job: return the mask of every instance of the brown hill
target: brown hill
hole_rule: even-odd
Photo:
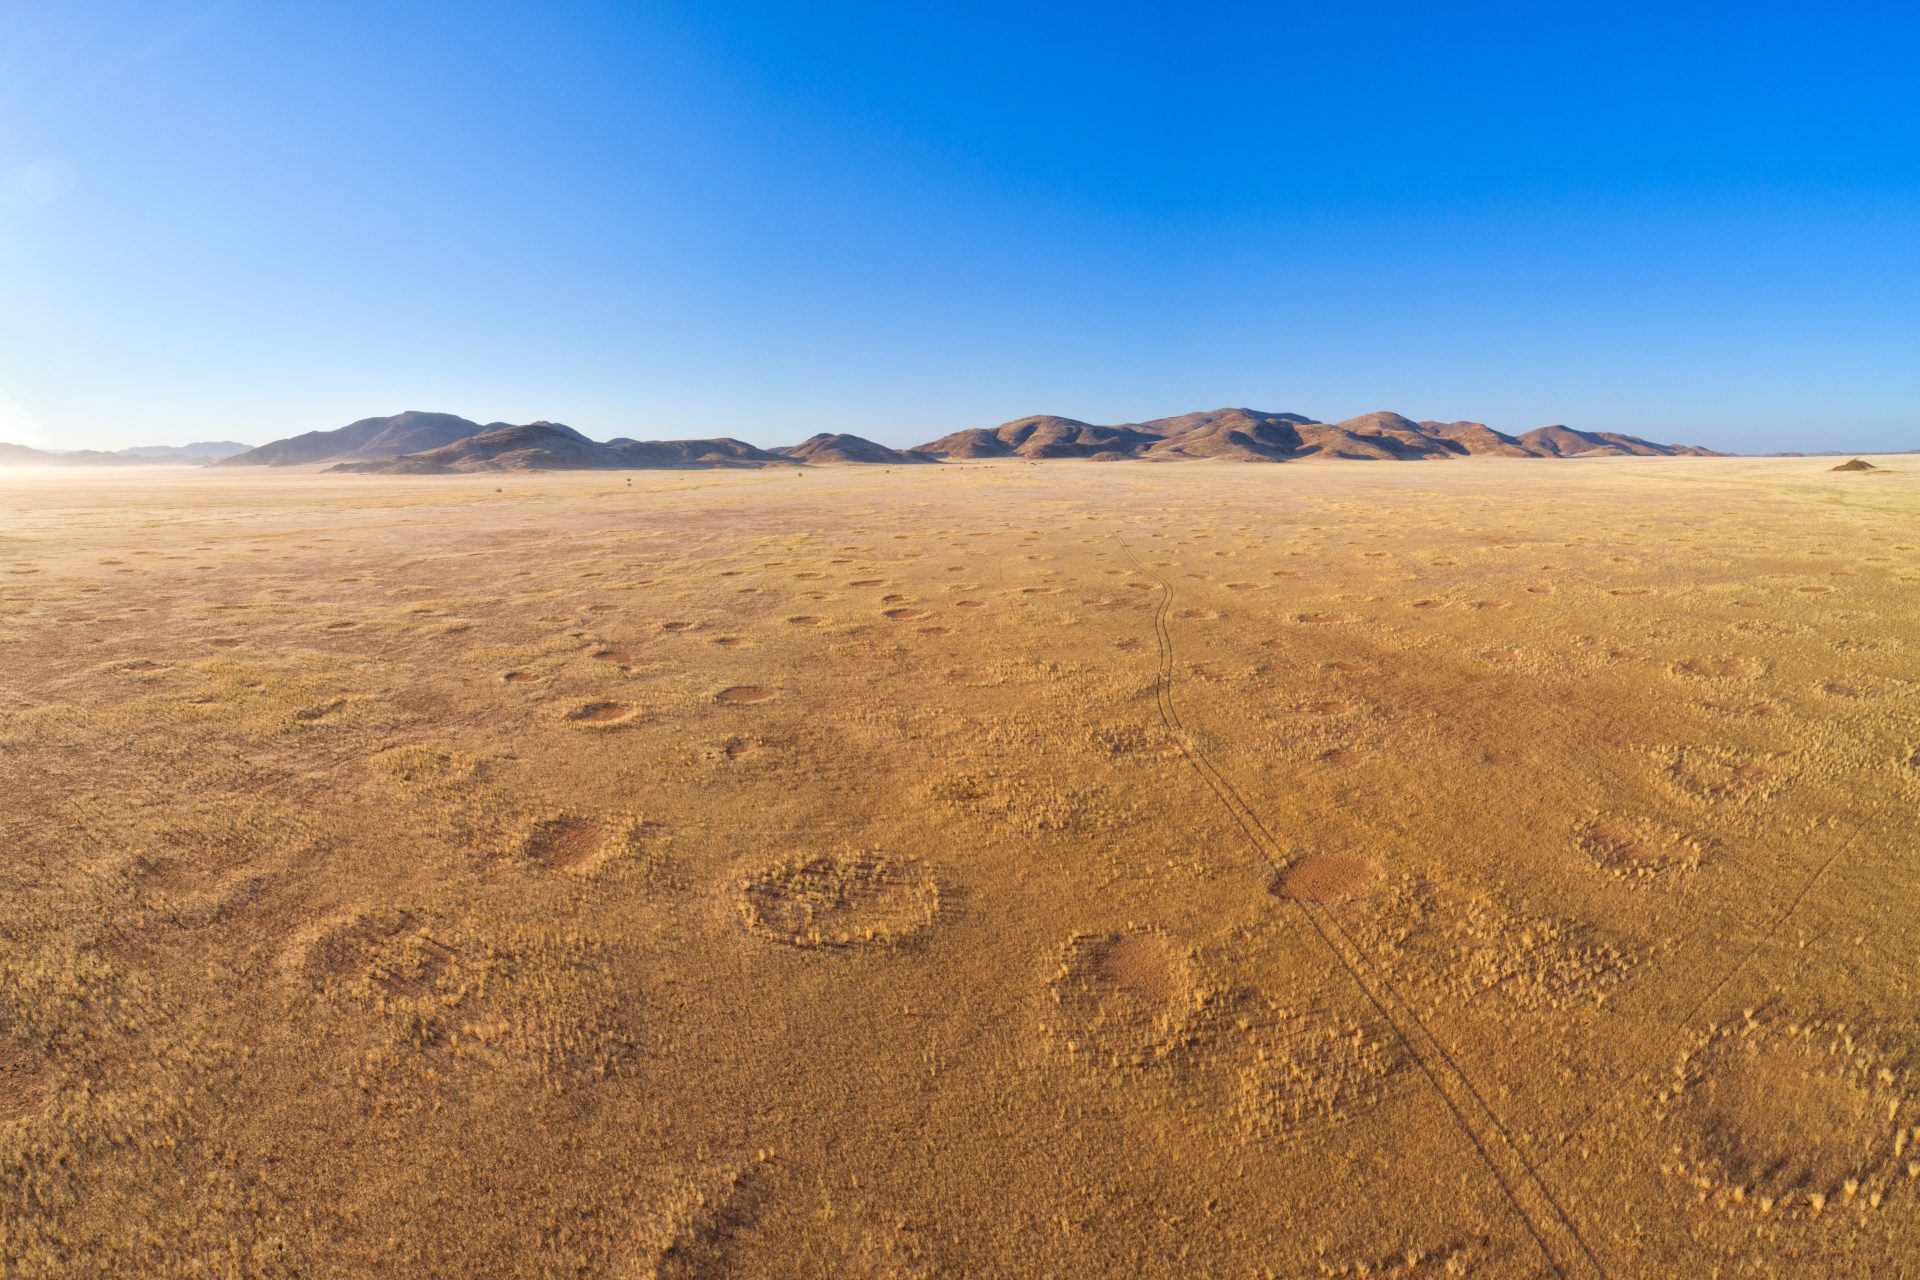
[[[386,474],[443,474],[480,471],[678,469],[779,465],[794,465],[793,460],[729,438],[683,441],[639,441],[620,439],[601,444],[562,424],[540,422],[496,427],[434,449],[383,459],[337,463],[328,471]]]
[[[1517,443],[1538,456],[1572,457],[1593,456],[1718,456],[1711,451],[1694,446],[1657,444],[1634,436],[1611,432],[1583,432],[1560,424],[1531,430],[1517,437]]]
[[[1051,414],[1019,419],[994,428],[961,430],[914,450],[942,458],[1059,457],[1169,461],[1195,459],[1285,461],[1312,458],[1411,460],[1490,456],[1531,457],[1705,455],[1708,451],[1689,446],[1663,445],[1616,433],[1585,433],[1561,426],[1541,428],[1518,438],[1476,422],[1416,422],[1394,412],[1374,412],[1329,425],[1298,413],[1276,413],[1243,408],[1222,409],[1105,427]]]
[[[1229,408],[1148,421],[1135,428],[1159,437],[1138,454],[1151,460],[1175,460],[1201,458],[1271,461],[1297,457],[1304,446],[1301,432],[1312,420],[1298,414],[1269,413],[1243,408]]]
[[[983,458],[1017,456],[1032,458],[1088,458],[1100,453],[1132,455],[1158,438],[1153,434],[1128,426],[1101,426],[1051,415],[1038,415],[1009,422],[995,428],[962,430],[911,450],[937,458]]]
[[[1875,471],[1881,468],[1860,458],[1855,458],[1843,463],[1839,464],[1829,469],[1838,472],[1852,472]]]
[[[289,465],[382,459],[434,449],[509,424],[495,423],[483,426],[452,414],[408,411],[396,415],[363,419],[338,429],[310,432],[277,441],[225,458],[215,466]]]
[[[796,445],[773,449],[772,453],[814,465],[833,464],[911,464],[932,463],[938,460],[926,453],[895,450],[858,436],[841,433],[819,433]]]
[[[1469,456],[1496,456],[1527,457],[1540,456],[1523,447],[1515,437],[1497,431],[1482,423],[1467,421],[1444,423],[1432,421],[1421,421],[1417,425],[1427,435],[1456,444]]]

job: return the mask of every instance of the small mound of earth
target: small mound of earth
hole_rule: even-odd
[[[592,701],[581,704],[566,713],[566,719],[571,722],[591,727],[610,727],[628,723],[638,714],[638,709],[631,704],[615,701]]]
[[[1341,901],[1364,893],[1378,881],[1380,873],[1377,864],[1364,857],[1342,854],[1312,854],[1282,869],[1273,880],[1270,890],[1275,896],[1291,900],[1327,904]]]
[[[714,695],[714,701],[726,705],[748,705],[766,702],[776,697],[776,691],[758,686],[731,686],[721,690]]]
[[[1700,865],[1702,850],[1699,841],[1646,819],[1611,815],[1594,815],[1576,826],[1575,847],[1608,874],[1625,879],[1648,878],[1674,871],[1694,870]]]
[[[737,887],[737,907],[748,930],[768,938],[799,947],[839,947],[892,944],[909,937],[933,923],[940,909],[941,889],[932,872],[918,862],[867,854],[839,854],[783,859],[749,875]]]
[[[1881,469],[1875,465],[1860,458],[1854,458],[1829,469],[1835,472],[1853,472],[1876,471]]]
[[[1139,929],[1104,935],[1077,935],[1069,941],[1061,964],[1049,985],[1053,1002],[1051,1029],[1069,1054],[1108,1068],[1145,1066],[1164,1059],[1185,1043],[1187,1029],[1202,1004],[1197,971],[1192,958],[1158,930]]]
[[[1656,1112],[1675,1131],[1669,1172],[1705,1190],[1723,1209],[1816,1213],[1839,1197],[1875,1205],[1890,1186],[1906,1179],[1908,1147],[1917,1135],[1908,1128],[1916,1092],[1909,1052],[1893,1047],[1873,1029],[1824,1018],[1801,1022],[1750,1013],[1742,1019],[1710,1029],[1682,1052],[1670,1084],[1655,1097]]]
[[[530,861],[552,869],[575,873],[585,871],[601,859],[607,843],[607,834],[598,822],[574,816],[560,816],[537,822],[529,832],[522,847],[523,855]]]

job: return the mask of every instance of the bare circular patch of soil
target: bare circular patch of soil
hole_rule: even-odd
[[[925,609],[909,607],[901,607],[884,611],[884,616],[893,621],[914,621],[929,616],[929,611]]]
[[[1574,830],[1577,849],[1610,875],[1627,879],[1649,878],[1671,872],[1694,870],[1701,864],[1701,843],[1685,834],[1643,818],[1598,813],[1580,822]]]
[[[1898,688],[1890,680],[1873,675],[1851,675],[1834,677],[1821,681],[1817,686],[1818,691],[1825,696],[1852,701],[1869,701],[1888,696]]]
[[[1824,1018],[1795,1023],[1779,1015],[1749,1016],[1708,1030],[1683,1051],[1669,1086],[1656,1095],[1656,1110],[1674,1130],[1675,1156],[1667,1171],[1706,1189],[1723,1208],[1815,1213],[1842,1196],[1875,1202],[1896,1179],[1904,1181],[1909,1114],[1916,1099],[1910,1053],[1889,1044],[1872,1028]]]
[[[941,888],[933,873],[917,861],[893,859],[874,854],[847,853],[783,859],[748,875],[737,885],[736,904],[744,923],[753,933],[794,946],[814,948],[894,944],[931,925],[940,910]]]
[[[38,1110],[45,1098],[47,1084],[45,1067],[11,1037],[0,1031],[0,1124],[23,1120]]]
[[[599,700],[582,703],[565,714],[569,722],[591,727],[610,727],[628,723],[638,714],[638,708],[628,703],[606,700]]]
[[[777,696],[776,690],[758,686],[731,686],[721,690],[714,695],[714,701],[726,705],[750,705],[769,701]]]
[[[522,847],[523,855],[530,861],[555,870],[578,873],[589,868],[601,859],[607,843],[607,833],[598,821],[564,814],[537,822],[529,832]]]
[[[670,632],[683,632],[695,628],[698,624],[692,621],[680,620],[661,622],[661,629]]]
[[[1718,746],[1675,746],[1657,751],[1666,783],[1682,798],[1702,803],[1743,803],[1770,797],[1792,776],[1792,769],[1783,757]]]
[[[1275,896],[1292,900],[1326,904],[1341,901],[1363,894],[1378,882],[1380,875],[1379,866],[1370,859],[1356,855],[1333,853],[1310,854],[1282,869],[1273,880],[1270,890]]]
[[[502,674],[501,679],[507,683],[526,683],[539,681],[540,677],[533,673],[522,670],[512,670]]]
[[[1166,1058],[1185,1044],[1187,1029],[1203,1003],[1198,972],[1190,954],[1157,929],[1137,929],[1103,935],[1077,935],[1068,942],[1061,964],[1050,983],[1050,1029],[1069,1054],[1095,1065],[1113,1068],[1146,1066]]]
[[[1671,669],[1675,675],[1699,679],[1724,680],[1753,680],[1765,674],[1768,666],[1762,659],[1746,656],[1706,656],[1688,658],[1675,663]]]
[[[797,615],[788,617],[786,621],[791,625],[804,626],[820,626],[826,621],[823,617],[815,615]]]

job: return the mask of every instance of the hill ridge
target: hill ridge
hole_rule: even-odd
[[[1053,414],[1028,415],[990,428],[968,428],[902,451],[849,433],[821,432],[798,444],[764,449],[728,436],[696,440],[638,440],[623,436],[600,443],[561,423],[483,424],[452,414],[412,410],[285,438],[218,461],[218,467],[324,465],[330,470],[369,473],[431,474],[472,471],[621,469],[820,465],[891,465],[992,458],[1171,461],[1436,460],[1490,456],[1551,458],[1709,455],[1697,446],[1661,444],[1616,432],[1585,432],[1561,425],[1542,426],[1515,437],[1474,421],[1417,421],[1384,409],[1328,424],[1301,413],[1227,407],[1129,423],[1099,424]]]

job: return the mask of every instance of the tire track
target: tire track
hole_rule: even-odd
[[[1490,1175],[1553,1275],[1563,1280],[1577,1274],[1606,1278],[1607,1274],[1557,1197],[1523,1155],[1477,1087],[1390,980],[1326,906],[1293,899],[1291,903],[1385,1023],[1434,1090]],[[1152,617],[1159,651],[1155,691],[1158,714],[1182,756],[1230,814],[1256,852],[1277,876],[1283,862],[1282,846],[1253,809],[1193,739],[1180,718],[1173,697],[1174,650],[1168,617],[1175,596],[1172,582],[1146,565],[1126,542],[1116,539],[1138,571],[1161,585],[1161,598]]]

